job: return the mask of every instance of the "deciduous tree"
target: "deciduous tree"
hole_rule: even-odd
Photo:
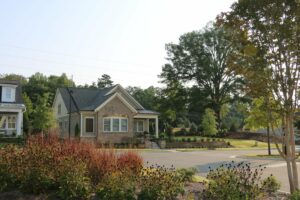
[[[290,186],[290,191],[293,192],[299,188],[297,167],[296,163],[295,140],[294,127],[293,123],[294,119],[294,114],[298,106],[299,90],[300,66],[300,2],[297,0],[279,0],[275,1],[269,0],[243,0],[233,4],[232,11],[222,14],[219,18],[220,24],[227,26],[231,29],[234,43],[240,48],[235,57],[232,62],[235,66],[235,71],[246,77],[251,84],[257,80],[256,75],[260,76],[259,72],[262,72],[261,90],[255,87],[257,89],[249,88],[253,91],[261,91],[271,95],[274,100],[279,107],[284,132],[283,142],[286,148],[286,152],[284,152],[277,146],[279,153],[285,160],[287,164],[287,169]],[[269,119],[274,118],[269,111]],[[256,95],[264,96],[260,92]]]

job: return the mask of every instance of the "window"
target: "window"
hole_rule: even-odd
[[[121,119],[121,132],[127,132],[128,130],[127,131],[128,127],[128,119]]]
[[[0,128],[2,129],[6,129],[7,120],[7,116],[0,116]]]
[[[58,104],[57,113],[57,114],[61,114],[61,104]]]
[[[11,99],[12,93],[12,89],[10,88],[6,88],[6,92],[5,95],[6,99]]]
[[[93,133],[94,131],[94,118],[85,118],[85,132],[89,133]]]
[[[110,118],[105,118],[104,121],[104,132],[110,132],[111,123],[110,122]]]
[[[128,119],[126,118],[121,118],[113,117],[111,118],[104,118],[103,121],[103,128],[104,132],[128,132]]]
[[[64,123],[60,122],[59,121],[59,126],[60,130],[63,128],[62,125]]]
[[[112,119],[113,121],[113,130],[112,128],[113,132],[119,132],[119,125],[120,127],[119,119],[112,118],[114,119]]]
[[[16,129],[16,123],[17,119],[16,115],[0,115],[0,129]]]
[[[8,129],[16,129],[16,116],[8,116]]]
[[[135,127],[135,131],[138,132],[143,132],[144,130],[144,121],[142,120],[137,120],[137,122],[136,120],[134,125]]]
[[[15,100],[15,89],[16,88],[12,87],[3,86],[2,89],[2,101],[5,102],[14,102]]]

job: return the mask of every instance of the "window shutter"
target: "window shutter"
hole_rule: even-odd
[[[2,86],[0,86],[0,102],[2,102]]]

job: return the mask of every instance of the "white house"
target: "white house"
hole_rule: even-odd
[[[22,92],[20,83],[18,81],[14,81],[0,80],[0,135],[3,137],[15,137],[20,136],[22,135],[23,123],[23,112],[25,112],[25,106],[23,102],[22,96]]]

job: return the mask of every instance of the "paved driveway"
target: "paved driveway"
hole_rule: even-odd
[[[177,168],[183,168],[194,167],[198,169],[200,175],[206,176],[209,166],[215,168],[224,163],[230,162],[232,161],[239,162],[243,161],[250,162],[253,167],[261,165],[267,167],[264,172],[264,176],[267,176],[271,174],[278,178],[282,185],[280,190],[288,192],[289,189],[286,166],[284,161],[280,160],[269,160],[257,159],[241,158],[242,155],[251,154],[267,154],[267,150],[208,150],[198,151],[184,152],[180,152],[173,150],[167,150],[163,151],[157,151],[142,152],[140,153],[146,162],[149,162],[149,164],[155,164],[164,165],[170,168],[172,165]],[[300,174],[300,170],[298,170],[298,174]],[[272,150],[275,152],[277,150]]]

